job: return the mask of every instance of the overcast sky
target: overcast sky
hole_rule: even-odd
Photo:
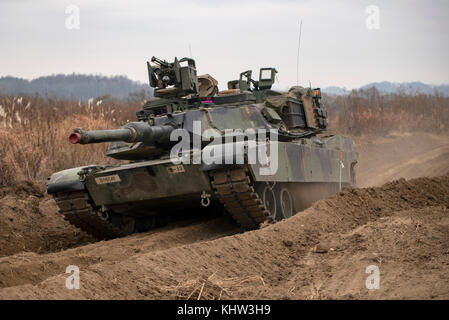
[[[299,30],[299,20],[303,20],[300,54],[300,84],[325,87],[330,86],[358,87],[370,82],[387,80],[392,82],[419,81],[432,84],[449,83],[449,0],[354,1],[266,0],[199,0],[193,1],[101,0],[0,0],[0,76],[10,75],[30,79],[44,75],[63,73],[79,73],[128,76],[132,79],[147,82],[146,62],[152,55],[169,60],[190,55],[189,45],[199,73],[211,73],[224,89],[227,81],[238,77],[239,73],[248,69],[257,70],[261,67],[273,66],[279,70],[277,87],[282,88],[296,84],[296,66]],[[65,13],[68,5],[76,5],[80,11],[80,29],[66,29],[66,20],[72,15]],[[372,4],[379,9],[379,28],[369,29],[366,22],[372,27],[376,17],[366,8]]]

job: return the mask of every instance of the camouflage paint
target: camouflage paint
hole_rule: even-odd
[[[86,179],[86,187],[95,204],[98,206],[104,205],[110,207],[122,204],[137,204],[145,202],[145,206],[149,209],[160,207],[161,203],[168,200],[171,205],[179,200],[180,202],[195,200],[199,203],[202,191],[211,192],[211,188],[207,172],[199,171],[199,165],[175,165],[169,160],[156,160],[124,165],[118,167],[105,170],[89,175]],[[103,183],[102,178],[111,179],[111,182]]]
[[[358,154],[352,150],[352,139],[341,136],[333,136],[320,139],[322,145],[315,143],[308,139],[303,139],[304,143],[298,142],[278,142],[278,172],[274,175],[259,175],[261,165],[257,163],[250,166],[253,175],[257,181],[296,182],[339,182],[340,152],[342,150],[342,159],[344,166],[342,169],[342,183],[353,183],[352,178],[351,171],[357,162]]]
[[[221,95],[200,99],[197,91],[195,62],[191,59],[187,59],[188,65],[182,71],[177,59],[172,64],[153,58],[159,65],[149,66],[150,78],[156,94],[162,99],[150,99],[137,115],[139,121],[129,124],[135,126],[134,135],[147,138],[139,140],[132,140],[128,132],[98,131],[79,132],[93,137],[84,141],[100,141],[117,140],[117,136],[126,136],[125,141],[137,141],[133,143],[117,141],[110,144],[106,156],[136,162],[119,166],[104,168],[93,166],[94,170],[81,177],[77,173],[86,167],[69,169],[53,174],[48,183],[48,193],[68,192],[85,187],[96,208],[111,209],[114,213],[140,216],[153,215],[157,211],[163,214],[170,208],[177,206],[184,208],[192,204],[199,204],[202,192],[213,194],[209,173],[201,170],[201,165],[186,164],[179,166],[172,163],[169,158],[170,149],[178,141],[170,141],[166,134],[156,141],[150,134],[142,135],[139,130],[143,127],[156,126],[147,131],[160,131],[165,125],[166,133],[179,128],[187,130],[193,136],[193,121],[200,121],[202,130],[214,129],[223,134],[226,129],[236,130],[257,129],[278,129],[280,141],[278,143],[278,171],[272,176],[263,176],[259,174],[260,164],[249,164],[253,182],[286,182],[311,185],[322,183],[333,185],[339,181],[341,151],[344,167],[342,171],[342,184],[355,183],[354,166],[357,162],[357,154],[353,149],[353,144],[350,138],[337,135],[320,138],[316,136],[328,126],[325,112],[321,107],[319,89],[293,87],[287,94],[271,91],[271,84],[274,80],[274,72],[268,84],[261,89],[254,87],[251,92],[240,87],[240,93],[227,96]],[[285,105],[270,105],[268,98],[281,95],[288,96],[288,100],[293,100],[304,108],[302,125],[289,127],[282,109]],[[157,69],[174,69],[179,73],[174,82],[174,87],[160,87]],[[230,166],[222,165],[219,170],[229,170]],[[245,81],[247,90],[253,82]],[[209,143],[203,142],[202,149]]]

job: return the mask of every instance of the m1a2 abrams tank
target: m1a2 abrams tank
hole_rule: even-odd
[[[258,81],[253,79],[251,71],[242,72],[238,80],[228,81],[228,90],[218,92],[217,82],[209,75],[197,76],[195,61],[189,58],[177,59],[170,63],[153,57],[148,65],[150,85],[154,88],[154,95],[137,114],[137,121],[128,123],[119,129],[88,131],[75,128],[69,139],[72,144],[111,142],[105,155],[127,162],[121,165],[88,165],[54,173],[47,182],[48,193],[53,195],[61,213],[69,222],[99,239],[108,239],[146,230],[180,211],[188,212],[210,206],[206,209],[221,207],[244,229],[253,229],[266,222],[273,222],[289,217],[315,200],[338,191],[341,186],[355,183],[354,165],[358,162],[351,138],[335,135],[324,136],[327,125],[327,115],[320,102],[321,96],[320,89],[293,87],[285,94],[271,89],[277,72],[274,68],[261,68]]]

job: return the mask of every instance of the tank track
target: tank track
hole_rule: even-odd
[[[101,217],[98,211],[95,210],[90,203],[88,194],[84,191],[76,191],[78,192],[60,193],[55,196],[55,200],[60,212],[67,221],[76,227],[100,240],[105,240],[124,236],[125,234],[118,228],[106,219]]]
[[[273,220],[253,186],[247,167],[242,168],[209,172],[212,179],[212,184],[215,194],[226,210],[239,225],[245,229],[253,229],[258,228],[261,223],[268,222],[273,222]],[[126,234],[108,220],[101,217],[101,213],[93,208],[89,200],[89,195],[84,191],[75,191],[77,192],[61,193],[54,196],[55,200],[60,212],[67,221],[76,227],[100,240],[105,240],[125,236]]]
[[[244,168],[232,169],[217,171],[213,171],[209,174],[212,178],[212,184],[215,194],[224,206],[226,210],[239,225],[246,229],[254,229],[259,227],[262,222],[274,222],[269,212],[264,206],[263,202],[255,191],[246,165]]]

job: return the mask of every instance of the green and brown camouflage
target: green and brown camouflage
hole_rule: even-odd
[[[326,136],[327,114],[321,103],[321,89],[293,87],[286,93],[271,90],[277,71],[273,68],[261,68],[258,81],[251,78],[252,71],[241,72],[239,79],[228,82],[228,90],[218,91],[217,82],[209,75],[197,77],[194,59],[189,58],[177,59],[170,63],[153,57],[148,65],[150,84],[155,88],[154,95],[137,114],[137,120],[115,130],[86,131],[76,128],[70,136],[70,142],[82,144],[104,142],[111,142],[106,152],[107,156],[129,162],[118,166],[90,165],[54,173],[48,180],[47,189],[55,198],[61,212],[67,220],[96,237],[106,239],[146,230],[180,210],[194,210],[209,206],[222,207],[244,228],[257,228],[262,222],[272,222],[288,217],[317,199],[339,191],[339,185],[354,184],[357,156],[350,138],[338,135]],[[249,154],[261,145],[265,145],[270,154],[277,154],[277,170],[268,174],[261,174],[267,164],[249,161]],[[235,150],[230,157],[225,153],[214,154],[215,163],[206,163],[202,156],[216,146]],[[172,137],[180,130],[184,131],[190,142],[197,141],[199,145],[188,148],[183,145],[173,158],[173,151],[180,142],[180,136]],[[257,139],[253,145],[237,137],[246,132],[254,132]],[[277,139],[260,138],[259,132],[269,132],[275,130]],[[200,161],[182,161],[186,155],[190,157],[199,152]],[[214,139],[205,139],[203,133],[213,132]],[[217,137],[227,137],[222,142]],[[243,161],[235,161],[239,156]]]

